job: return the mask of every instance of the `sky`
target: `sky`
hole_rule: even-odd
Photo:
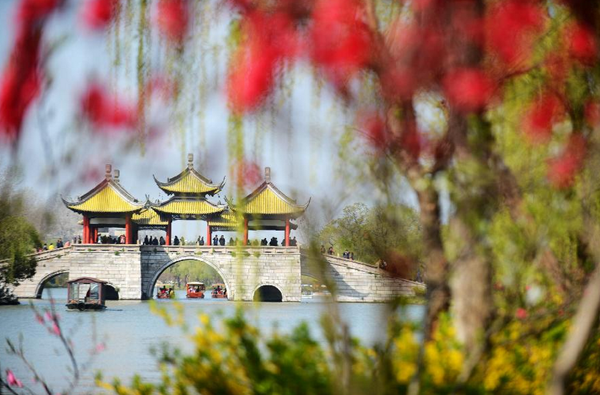
[[[85,84],[92,79],[106,82],[121,93],[134,97],[135,73],[131,72],[132,59],[123,59],[125,66],[118,69],[112,66],[114,50],[106,35],[88,31],[81,24],[79,16],[81,1],[66,1],[66,8],[50,20],[45,39],[46,44],[60,43],[48,59],[47,70],[50,84],[44,95],[28,112],[21,140],[16,152],[12,152],[5,146],[0,146],[0,170],[16,165],[21,176],[20,187],[33,191],[41,202],[51,202],[61,196],[73,199],[85,193],[102,180],[106,162],[120,170],[121,184],[139,200],[168,198],[154,183],[153,176],[163,181],[180,173],[185,167],[188,153],[194,153],[196,169],[216,183],[231,174],[231,159],[229,155],[228,113],[224,90],[223,70],[228,57],[224,52],[203,57],[205,78],[210,81],[206,99],[201,102],[193,98],[184,102],[188,113],[203,113],[201,117],[177,118],[164,109],[168,103],[153,104],[149,109],[148,118],[156,133],[155,137],[146,140],[143,150],[135,137],[127,133],[95,133],[81,123],[78,113],[78,99]],[[271,167],[272,180],[279,189],[303,204],[311,198],[308,217],[319,226],[340,214],[344,206],[357,202],[371,205],[383,198],[364,171],[352,168],[339,160],[340,138],[348,125],[347,110],[324,88],[319,87],[305,65],[292,70],[293,78],[286,79],[288,97],[284,102],[279,95],[273,99],[281,109],[276,118],[264,113],[249,118],[244,129],[245,156],[263,168]],[[13,38],[15,0],[2,0],[0,4],[0,65],[6,64]],[[204,221],[176,221],[173,226],[173,233],[190,239],[206,234]],[[227,18],[212,20],[210,38],[215,46],[224,45],[229,25]],[[416,206],[414,195],[399,181],[393,187],[396,201]],[[181,69],[189,71],[188,81],[194,81],[198,72],[196,59],[190,64],[181,65]],[[231,197],[230,182],[214,201],[224,202],[225,195]],[[158,50],[152,57],[156,64],[165,65]],[[269,232],[263,232],[250,237],[282,236]],[[129,47],[125,53],[135,53],[135,48]],[[254,186],[248,185],[245,192],[250,193]],[[344,152],[350,158],[354,152]]]

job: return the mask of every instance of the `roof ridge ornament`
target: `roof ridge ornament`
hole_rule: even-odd
[[[113,176],[114,182],[115,180],[118,184],[120,181],[119,179],[120,175],[120,171],[118,169],[114,169]]]
[[[269,167],[265,167],[265,181],[268,183],[272,182],[271,181],[271,168]]]
[[[187,165],[188,169],[192,170],[193,168],[193,155],[192,153],[188,153],[188,163]]]
[[[110,164],[106,164],[105,169],[105,173],[106,180],[110,180],[111,178],[112,169],[112,165]]]

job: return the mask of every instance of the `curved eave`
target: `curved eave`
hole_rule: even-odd
[[[262,187],[260,191],[253,192],[248,198],[244,199],[243,206],[234,207],[233,210],[240,212],[245,215],[260,217],[276,217],[280,218],[287,217],[295,219],[304,214],[311,201],[311,197],[304,206],[296,204],[294,200],[288,197],[272,185],[268,183],[265,187]],[[248,209],[248,207],[252,202],[256,198],[268,188],[280,200],[282,205],[287,206],[285,209],[271,210],[263,208],[264,209]]]
[[[222,212],[224,208],[216,206],[205,200],[194,200],[172,199],[166,202],[165,202],[158,206],[153,206],[152,209],[161,214],[169,216],[175,216],[196,217],[201,218],[204,216],[210,215]]]
[[[151,208],[147,208],[139,213],[132,216],[132,221],[137,224],[141,228],[160,228],[168,226],[168,221],[163,221],[158,213]]]
[[[100,205],[97,207],[90,208],[86,207],[86,203],[93,198],[93,197],[84,201],[76,202],[72,202],[65,199],[61,195],[61,199],[67,208],[71,210],[80,214],[92,214],[96,213],[101,214],[132,214],[138,212],[144,208],[143,204],[137,205],[125,201],[123,204],[130,207],[122,207],[118,208],[113,206],[106,206]]]
[[[213,184],[211,180],[203,176],[194,169],[187,168],[176,176],[165,182],[159,181],[153,174],[153,177],[158,187],[166,193],[170,195],[177,194],[190,194],[209,195],[213,195],[221,191],[225,183],[225,177],[220,184]],[[178,183],[182,183],[185,177],[193,177],[201,186],[201,188],[196,188],[192,189],[179,187]]]

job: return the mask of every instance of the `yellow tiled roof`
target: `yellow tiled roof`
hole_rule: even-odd
[[[192,168],[187,168],[181,173],[167,182],[161,182],[155,179],[156,183],[161,189],[170,194],[214,194],[221,190],[223,184],[218,185],[212,184],[212,181],[206,178]]]
[[[302,213],[305,209],[305,207],[297,205],[281,197],[277,194],[268,186],[254,196],[250,196],[244,206],[242,206],[241,211],[245,213],[254,215],[277,214],[295,214]]]
[[[169,221],[162,221],[159,214],[150,208],[151,209],[145,209],[138,213],[132,215],[132,220],[139,225],[162,226],[167,226]]]
[[[160,213],[175,215],[188,215],[192,216],[197,215],[204,215],[218,213],[224,209],[211,204],[205,200],[191,200],[175,199],[166,202],[160,206],[153,207],[154,210]]]
[[[67,207],[73,210],[80,212],[111,213],[128,213],[140,210],[143,206],[133,204],[116,191],[114,187],[111,183],[107,183],[104,187],[81,203],[68,203]]]
[[[207,221],[208,225],[215,227],[226,227],[235,228],[241,226],[241,222],[237,221],[236,215],[230,212],[222,212],[219,216],[214,218]]]

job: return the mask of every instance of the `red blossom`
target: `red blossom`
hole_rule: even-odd
[[[62,2],[62,0],[21,0],[18,6],[17,15],[18,21],[24,26],[30,28],[32,24],[37,22],[49,16]]]
[[[164,35],[171,41],[175,43],[181,43],[187,31],[189,23],[189,17],[188,0],[160,0],[157,7],[157,13],[156,24],[160,32]]]
[[[480,111],[484,109],[493,95],[495,88],[494,81],[482,71],[478,69],[473,69],[465,68],[451,71],[445,77],[443,83],[446,96],[451,106],[460,112],[465,113]]]
[[[238,182],[240,182],[242,187],[247,188],[245,187],[251,188],[256,186],[262,179],[262,175],[260,166],[256,162],[247,160],[243,160],[239,162],[236,169],[237,173]]]
[[[581,134],[572,135],[567,144],[563,153],[556,158],[549,160],[548,165],[548,178],[551,184],[556,188],[562,189],[570,187],[573,183],[577,174],[582,167],[586,151],[586,144],[585,140]]]
[[[364,21],[364,12],[359,2],[355,0],[317,0],[312,16],[312,26],[309,34],[311,45],[311,58],[316,64],[322,67],[328,77],[334,85],[341,88],[347,84],[348,80],[369,63],[371,55],[371,39],[368,27]]]
[[[523,120],[523,130],[531,141],[535,143],[544,142],[551,138],[553,124],[559,120],[563,113],[563,106],[560,100],[556,95],[550,94],[543,94],[533,105],[526,114]]]
[[[7,381],[8,385],[20,388],[23,388],[23,385],[21,381],[17,379],[13,372],[9,369],[6,370]]]
[[[366,137],[369,143],[379,152],[384,151],[388,146],[389,141],[388,138],[388,132],[385,123],[381,117],[375,114],[365,116],[358,122],[363,125],[361,128],[365,131]]]
[[[82,16],[83,20],[86,26],[92,29],[103,29],[107,27],[114,18],[119,4],[119,0],[89,0],[83,5]]]
[[[296,35],[291,19],[283,13],[267,14],[257,11],[246,14],[242,24],[242,31],[247,38],[245,43],[239,47],[238,51],[234,58],[233,65],[229,75],[227,90],[229,104],[234,112],[241,113],[255,109],[268,94],[271,90],[276,76],[277,67],[283,59],[290,58],[296,55],[298,46]]]
[[[485,28],[489,51],[498,55],[501,60],[508,65],[512,66],[524,60],[531,52],[531,48],[535,38],[535,34],[541,30],[544,20],[544,13],[542,7],[534,1],[520,0],[509,0],[507,1],[501,1],[492,6],[486,20]]]
[[[585,106],[584,114],[586,122],[592,127],[596,127],[600,126],[600,104],[596,101],[588,101]]]
[[[597,41],[593,31],[587,27],[580,24],[576,24],[568,29],[567,35],[569,40],[568,45],[570,55],[575,59],[584,64],[589,64],[594,61],[598,54],[598,50]]]
[[[528,315],[528,311],[523,308],[518,308],[516,311],[515,315],[517,319],[522,320],[526,319]]]
[[[126,103],[115,97],[110,97],[100,85],[93,83],[87,89],[84,93],[81,99],[81,110],[91,124],[97,128],[134,128],[137,122],[137,112],[133,104]]]

